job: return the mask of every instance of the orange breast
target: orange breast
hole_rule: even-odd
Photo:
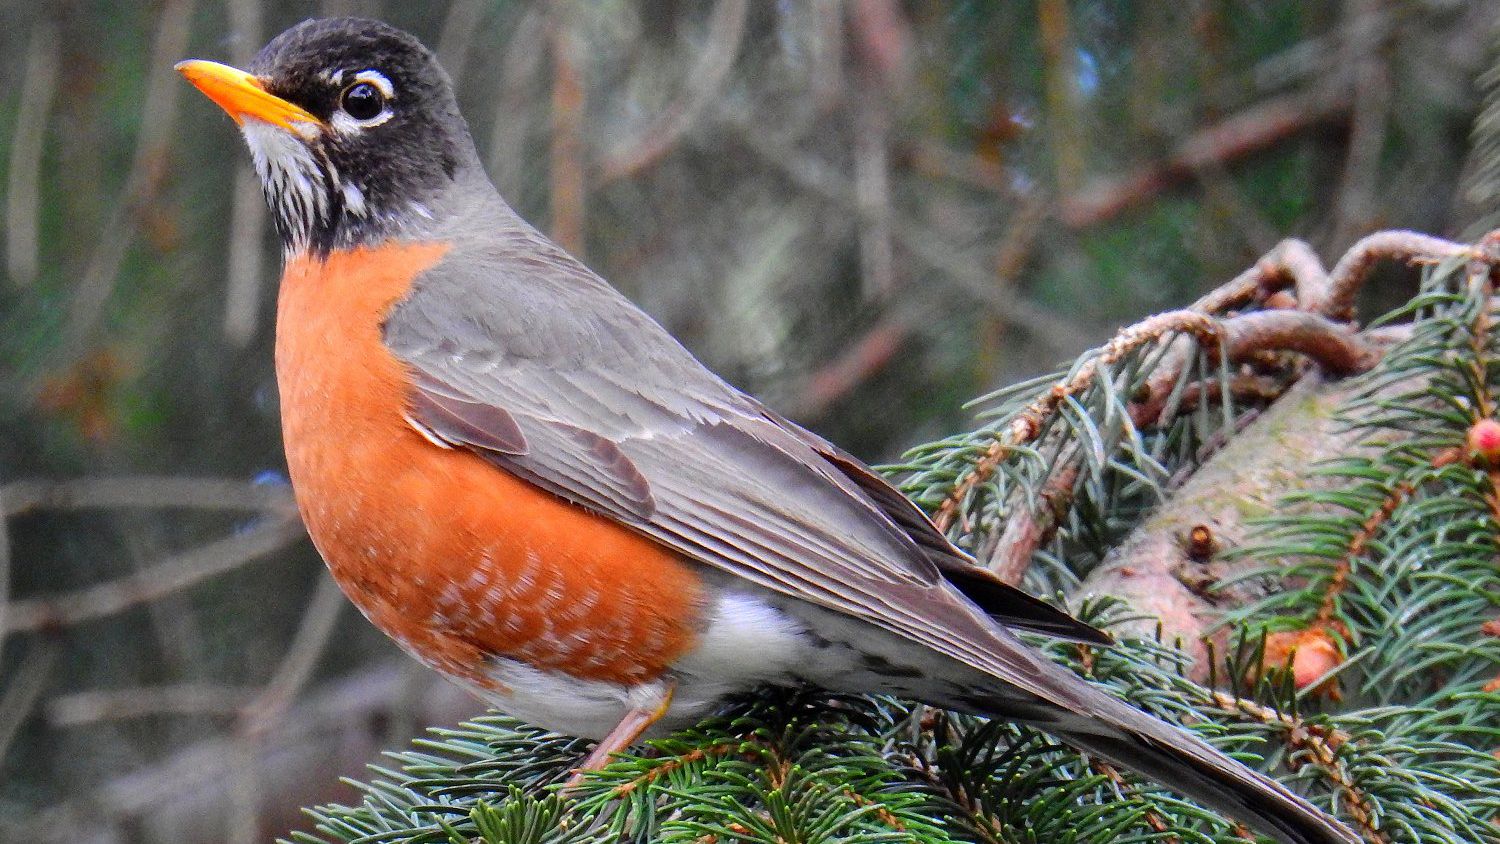
[[[311,537],[344,591],[370,620],[426,663],[484,685],[483,657],[495,654],[585,679],[632,682],[654,677],[694,644],[702,587],[693,570],[672,552],[607,519],[542,492],[466,451],[436,447],[405,422],[407,371],[382,343],[379,324],[418,274],[442,258],[444,247],[424,244],[335,252],[325,262],[301,257],[288,261],[278,304],[276,359],[286,453],[297,500]]]

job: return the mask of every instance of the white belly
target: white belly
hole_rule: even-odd
[[[491,675],[506,691],[474,690],[499,710],[534,725],[565,734],[593,738],[603,738],[630,710],[657,710],[671,689],[673,698],[666,714],[646,735],[658,735],[695,724],[714,711],[727,696],[746,692],[760,685],[808,683],[845,692],[885,692],[918,699],[938,700],[955,691],[932,679],[951,675],[954,666],[938,655],[863,621],[759,591],[726,589],[717,600],[695,648],[673,665],[671,676],[636,685],[581,679],[504,659],[491,660]]]
[[[724,697],[768,683],[789,683],[809,679],[805,670],[817,650],[803,626],[752,592],[724,591],[716,602],[693,650],[672,666],[676,684],[669,710],[651,732],[657,734],[696,723],[710,713]],[[577,678],[556,672],[543,671],[511,659],[492,659],[489,674],[505,690],[473,689],[498,710],[537,726],[570,735],[599,738],[606,734],[632,709],[658,709],[671,684],[666,678],[639,684],[625,684]]]

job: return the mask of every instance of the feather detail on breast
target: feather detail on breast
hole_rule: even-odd
[[[701,594],[696,570],[662,546],[511,475],[467,450],[443,448],[410,422],[411,373],[381,342],[381,325],[392,305],[406,295],[414,279],[443,258],[441,245],[415,244],[335,252],[325,260],[297,256],[287,263],[279,299],[276,356],[286,454],[298,503],[310,534],[342,588],[367,617],[409,651],[443,671],[485,683],[484,660],[500,656],[586,678],[634,683],[658,675],[695,642]]]

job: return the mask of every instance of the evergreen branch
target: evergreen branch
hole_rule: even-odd
[[[1000,462],[1017,448],[1033,442],[1044,432],[1047,421],[1063,407],[1066,401],[1093,385],[1100,371],[1120,361],[1125,355],[1172,333],[1182,332],[1197,337],[1202,344],[1217,342],[1219,336],[1216,324],[1204,314],[1183,310],[1155,315],[1123,330],[1064,378],[1029,404],[1017,414],[977,461],[957,481],[934,515],[934,522],[944,532],[950,527],[967,498],[992,475]]]

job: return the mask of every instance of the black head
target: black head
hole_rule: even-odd
[[[409,34],[378,21],[352,18],[308,20],[280,34],[260,51],[245,74],[207,62],[185,62],[178,68],[240,123],[287,251],[326,254],[329,250],[378,241],[430,223],[442,194],[465,169],[479,169],[467,126],[458,111],[450,80],[429,50]]]

